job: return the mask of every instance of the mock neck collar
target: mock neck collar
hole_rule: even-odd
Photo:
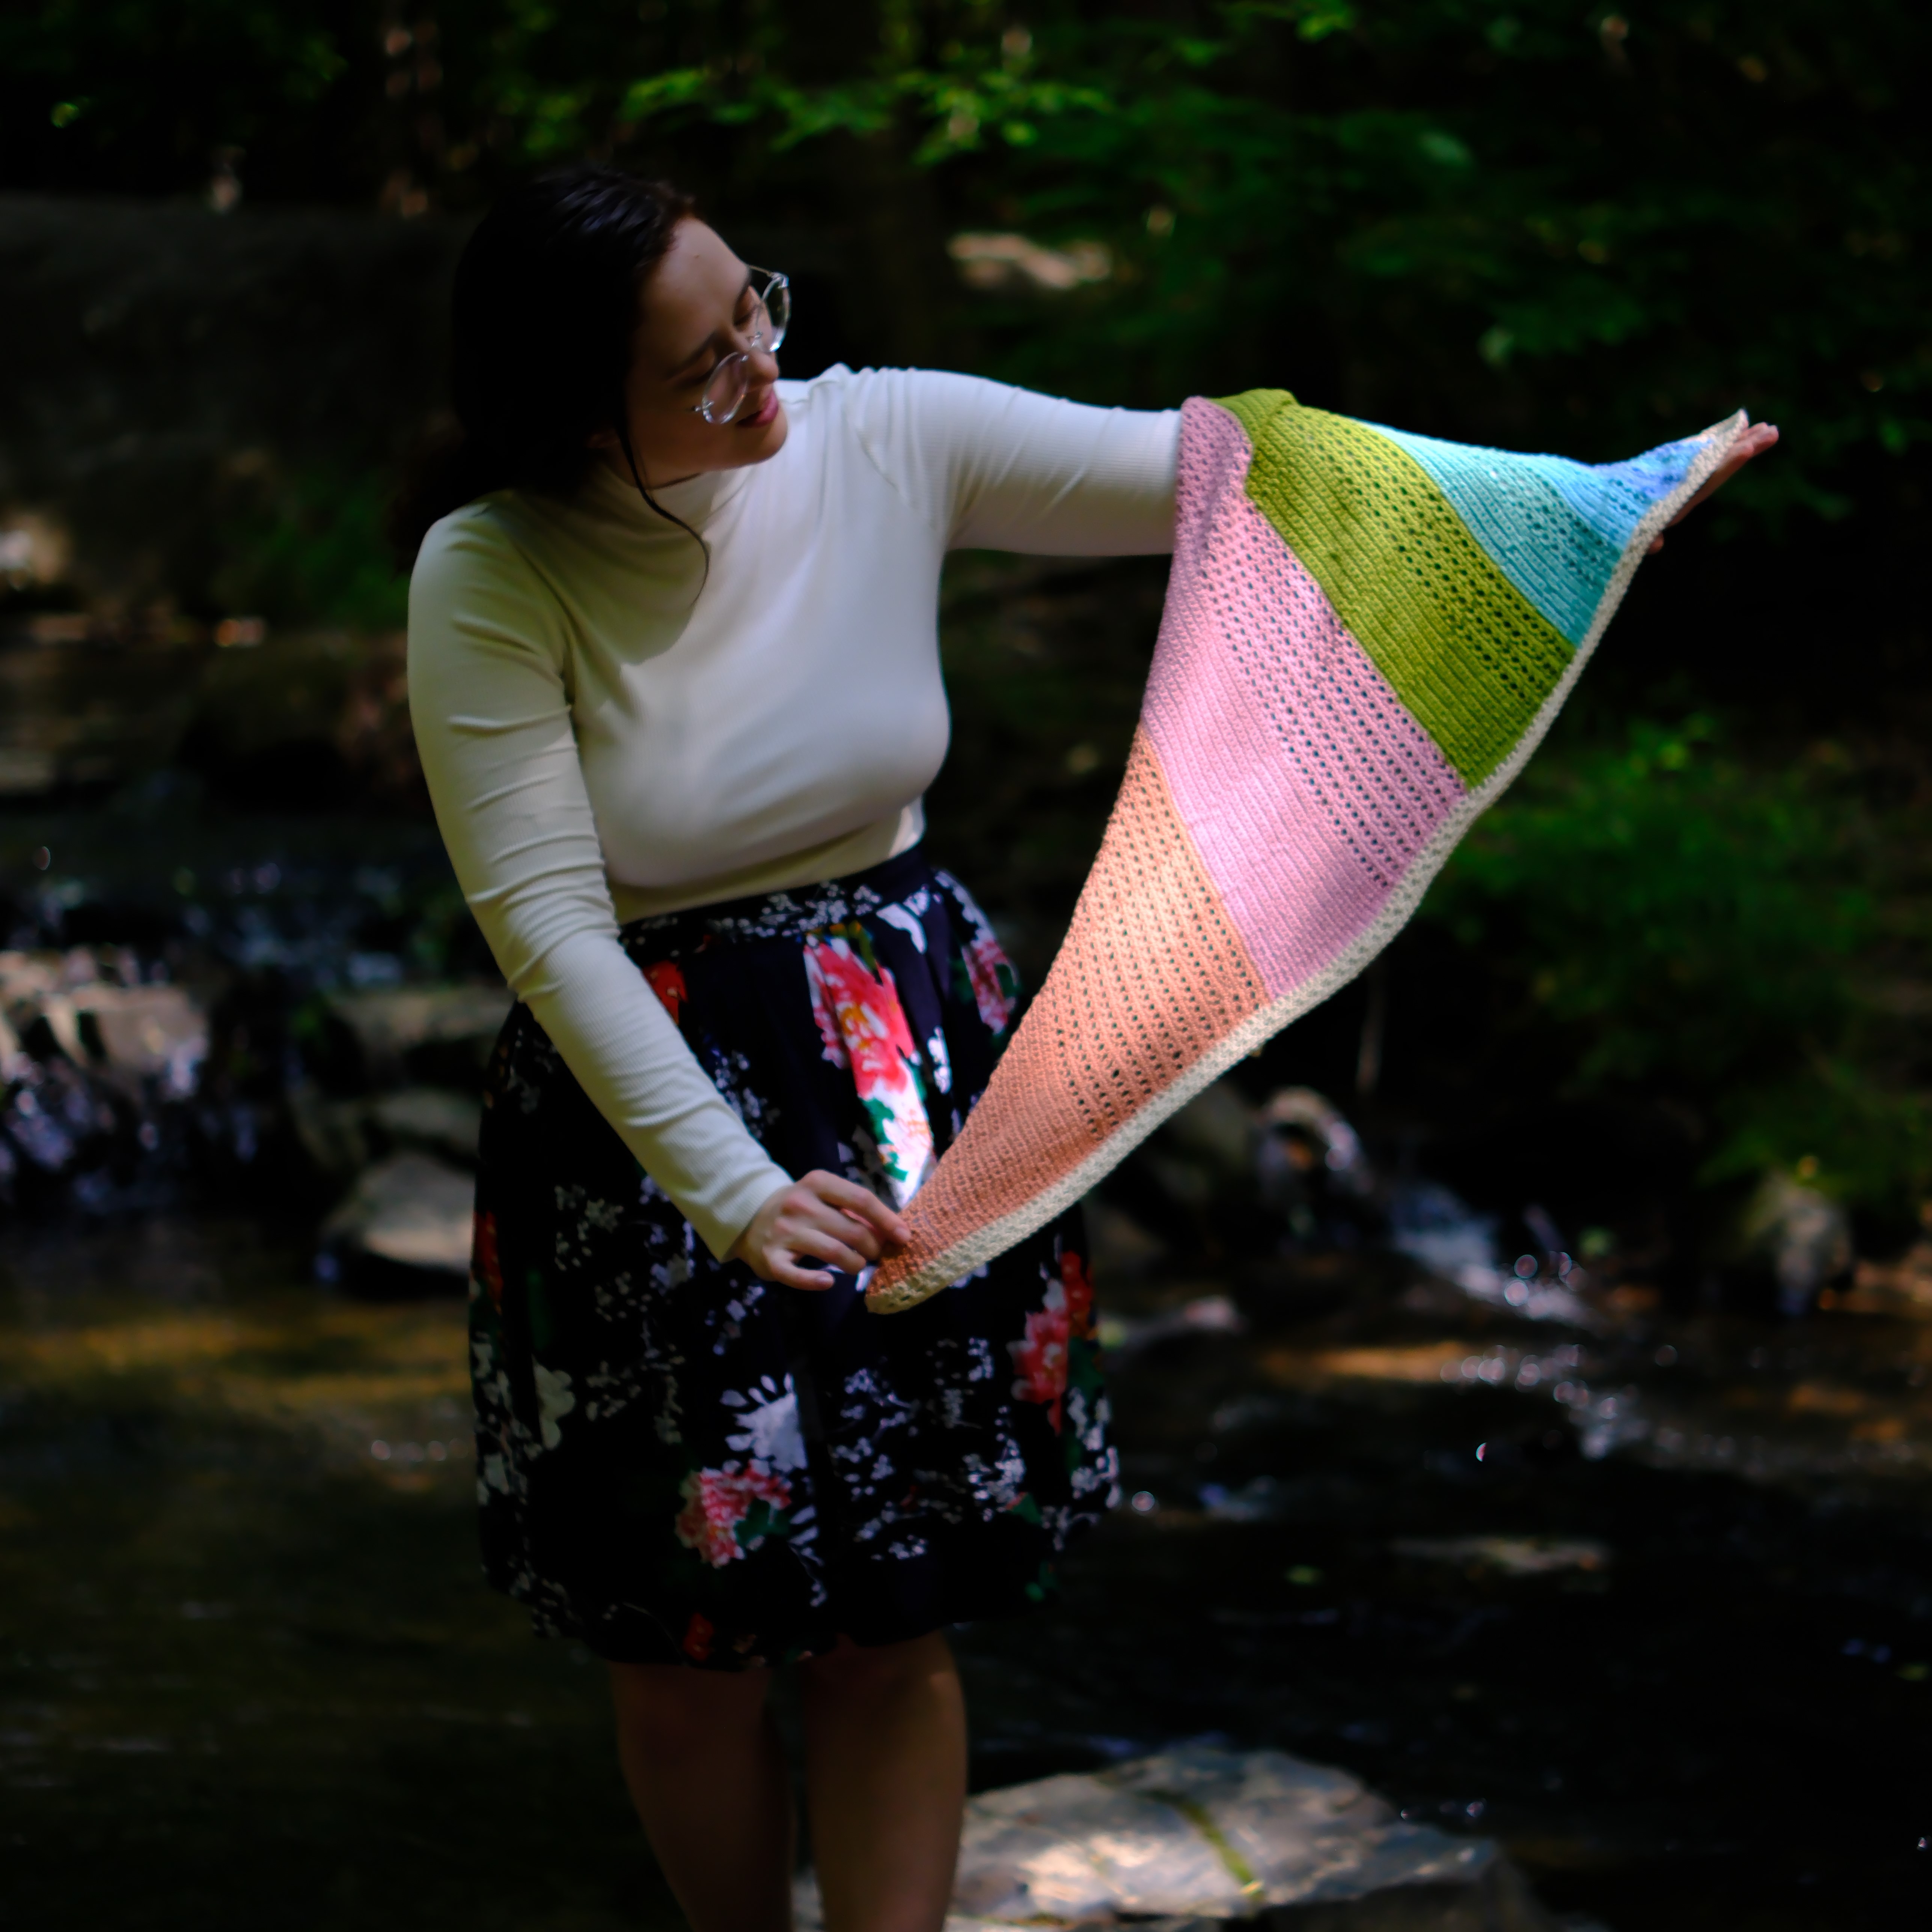
[[[702,530],[710,518],[742,488],[750,471],[748,467],[705,472],[654,489],[651,495],[663,508],[694,530]],[[587,504],[643,533],[663,533],[672,537],[683,536],[675,525],[655,514],[641,496],[635,483],[600,461],[593,466],[584,495]]]

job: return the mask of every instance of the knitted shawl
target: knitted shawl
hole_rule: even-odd
[[[1255,391],[1221,402],[1191,399],[1182,410],[1175,554],[1158,641],[1122,788],[1062,949],[966,1126],[905,1210],[914,1238],[869,1282],[868,1305],[880,1313],[907,1308],[977,1268],[1076,1201],[1155,1127],[1253,1048],[1351,981],[1395,937],[1458,841],[1527,762],[1596,647],[1649,544],[1718,467],[1746,424],[1741,414],[1697,436],[1606,466],[1459,446],[1306,408],[1281,391]]]

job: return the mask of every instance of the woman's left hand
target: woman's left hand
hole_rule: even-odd
[[[911,1230],[902,1216],[864,1188],[825,1170],[815,1170],[768,1196],[729,1251],[729,1258],[743,1262],[763,1280],[802,1289],[825,1291],[834,1286],[833,1268],[856,1276],[911,1239]]]
[[[1723,464],[1672,521],[1673,526],[1735,476],[1751,460],[1774,446],[1779,440],[1779,430],[1772,424],[1756,424],[1746,428]],[[1660,535],[1650,544],[1646,554],[1654,554],[1664,547],[1664,538]]]

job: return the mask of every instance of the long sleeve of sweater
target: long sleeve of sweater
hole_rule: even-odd
[[[792,1178],[770,1160],[698,1064],[648,982],[623,951],[563,683],[560,610],[537,578],[495,543],[456,536],[425,560],[411,584],[411,710],[426,777],[461,886],[510,986],[527,1005],[572,1072],[648,1172],[721,1257],[765,1198]]]
[[[1167,554],[1172,550],[1179,412],[1137,412],[1083,405],[969,376],[942,372],[894,370],[862,376],[855,418],[869,453],[952,548],[988,548],[1035,554],[1093,556]]]

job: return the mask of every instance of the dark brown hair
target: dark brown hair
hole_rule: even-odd
[[[623,395],[641,283],[668,250],[677,223],[691,212],[691,199],[672,187],[599,166],[580,166],[551,172],[511,192],[484,217],[464,249],[455,274],[452,302],[452,398],[456,423],[428,438],[410,462],[390,516],[390,534],[404,567],[411,566],[428,526],[453,510],[495,490],[515,487],[566,497],[581,487],[595,458],[588,440],[601,429],[615,429],[645,502],[669,521],[681,522],[653,502],[629,450]]]

